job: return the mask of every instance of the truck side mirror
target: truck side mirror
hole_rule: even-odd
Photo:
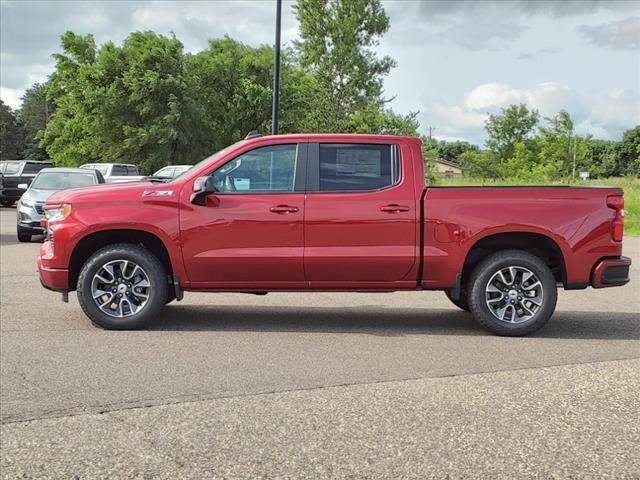
[[[196,179],[193,185],[193,190],[190,198],[190,202],[194,204],[204,206],[207,202],[207,196],[216,192],[215,184],[213,176],[203,176]]]
[[[24,183],[22,183],[17,185],[17,188],[23,190],[27,190],[28,188],[28,184]]]

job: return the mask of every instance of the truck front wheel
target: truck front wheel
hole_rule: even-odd
[[[468,300],[471,311],[477,321],[495,334],[507,336],[520,336],[529,334],[539,329],[549,320],[555,309],[557,298],[556,280],[548,266],[539,258],[527,252],[516,250],[506,250],[491,255],[478,264],[474,269],[468,284]]]
[[[105,329],[133,329],[140,328],[153,319],[164,305],[168,296],[167,274],[159,260],[149,251],[141,246],[130,244],[114,244],[97,251],[85,263],[78,278],[77,291],[78,300],[83,310],[93,323]]]

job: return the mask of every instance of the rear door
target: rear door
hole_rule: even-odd
[[[304,238],[303,234],[305,170],[307,143],[287,143],[259,147],[243,152],[211,172],[215,180],[217,193],[208,196],[206,205],[183,204],[180,214],[180,226],[183,248],[183,258],[192,287],[215,289],[270,289],[289,288],[298,289],[306,287],[303,262]]]
[[[392,143],[310,143],[305,213],[305,272],[311,288],[344,288],[358,286],[376,288],[395,285],[404,281],[415,285],[417,247],[416,222],[419,215],[412,179],[411,153]]]

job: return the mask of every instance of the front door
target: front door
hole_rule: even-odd
[[[190,204],[181,209],[180,219],[184,261],[192,288],[225,289],[254,289],[302,288],[306,286],[303,263],[304,233],[303,229],[304,209],[304,173],[307,143],[263,146],[243,153],[220,167],[213,174],[218,193],[208,196],[206,206]]]
[[[410,175],[403,175],[403,169],[410,173],[412,166],[409,152],[403,152],[403,158],[397,145],[390,144],[324,143],[310,143],[309,148],[307,195],[305,210],[305,272],[311,288],[401,288],[404,282],[414,286],[417,276],[417,245],[416,220],[418,216],[416,197]]]

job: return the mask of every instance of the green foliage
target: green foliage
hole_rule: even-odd
[[[469,176],[479,178],[494,178],[499,176],[499,161],[495,154],[489,151],[484,151],[480,152],[469,150],[460,154],[459,161],[463,167],[465,176]]]
[[[22,98],[22,105],[19,111],[20,122],[24,131],[24,149],[23,154],[24,158],[36,160],[48,160],[48,155],[45,150],[40,144],[49,119],[53,111],[53,105],[48,102],[46,97],[47,93],[47,85],[36,83],[26,91]]]
[[[189,122],[193,103],[188,96],[183,77],[183,61],[182,44],[176,39],[157,35],[152,32],[137,32],[130,35],[120,48],[109,42],[97,49],[91,36],[78,36],[68,31],[63,37],[63,54],[56,56],[56,70],[50,80],[49,95],[56,105],[56,109],[50,120],[44,138],[47,151],[56,163],[62,165],[76,165],[93,161],[137,163],[143,171],[149,172],[169,163],[184,163],[190,149]]]
[[[502,109],[501,114],[490,115],[485,125],[488,135],[486,143],[487,148],[503,160],[513,157],[515,144],[523,142],[532,137],[539,120],[539,113],[535,110],[529,110],[525,104],[513,105]]]
[[[333,101],[347,112],[358,110],[368,106],[369,102],[381,102],[382,79],[396,63],[389,57],[378,58],[372,49],[379,44],[379,38],[389,29],[389,20],[379,0],[298,0],[293,9],[299,22],[301,40],[295,43],[300,55],[300,64],[315,74],[318,80],[326,89]]]
[[[24,134],[22,127],[16,115],[9,106],[0,99],[0,159],[4,160],[11,159],[21,159],[22,157]]]
[[[620,142],[618,150],[619,160],[619,174],[640,176],[640,124],[634,128],[626,131],[623,135],[622,141]]]

